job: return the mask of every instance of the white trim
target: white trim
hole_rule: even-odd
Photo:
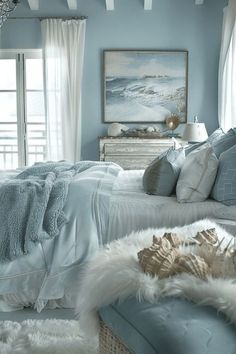
[[[114,4],[114,0],[105,0],[106,2],[106,10],[109,11],[113,11],[115,8]]]
[[[35,11],[39,10],[39,0],[28,0],[28,3],[31,10]]]
[[[20,54],[25,54],[29,53],[31,54],[35,54],[37,53],[42,55],[42,49],[0,49],[0,56],[4,55],[8,55],[15,54],[15,55]]]
[[[67,0],[67,3],[70,10],[76,10],[77,8],[77,0]]]
[[[144,0],[144,10],[152,10],[152,0]]]
[[[18,161],[19,167],[23,167],[25,164],[25,156],[24,152],[25,138],[25,126],[24,122],[25,118],[25,105],[23,101],[24,91],[25,91],[24,68],[24,55],[22,54],[18,54],[17,57],[17,64],[16,62],[17,67],[18,67],[16,72],[17,76],[17,126],[18,148]]]

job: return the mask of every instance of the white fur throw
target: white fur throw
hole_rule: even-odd
[[[202,303],[206,305],[210,305],[223,312],[227,315],[229,319],[236,323],[236,279],[215,279],[208,277],[207,282],[186,273],[163,279],[158,279],[158,277],[152,277],[142,271],[141,267],[138,261],[137,253],[142,249],[151,245],[153,235],[161,236],[166,232],[174,232],[183,240],[190,237],[194,237],[196,233],[205,229],[215,228],[220,240],[224,238],[222,245],[227,245],[232,236],[215,223],[208,220],[202,220],[190,225],[168,229],[149,229],[134,233],[124,238],[113,242],[98,251],[95,257],[85,266],[83,279],[79,285],[76,313],[79,315],[81,325],[83,330],[91,335],[97,334],[98,328],[98,320],[96,312],[99,308],[110,304],[117,300],[122,301],[131,296],[135,297],[140,301],[144,300],[154,303],[164,296],[174,296],[183,297],[198,303]]]

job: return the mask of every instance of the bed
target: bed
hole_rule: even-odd
[[[145,194],[142,187],[142,179],[143,171],[123,171],[118,165],[106,163],[100,163],[75,176],[69,186],[68,197],[63,209],[68,221],[61,231],[58,237],[37,244],[29,255],[20,257],[13,261],[1,264],[0,271],[0,311],[9,311],[20,309],[25,306],[33,306],[40,312],[43,308],[68,307],[74,307],[74,303],[77,292],[77,282],[84,262],[91,258],[98,247],[115,239],[123,237],[133,231],[153,227],[169,227],[188,224],[203,218],[211,218],[224,224],[234,232],[236,221],[236,206],[227,206],[209,199],[202,203],[178,204],[175,197],[158,197]],[[1,180],[14,176],[16,172],[8,174],[5,172],[0,175]]]

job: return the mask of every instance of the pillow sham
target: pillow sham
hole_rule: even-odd
[[[210,194],[216,176],[218,164],[218,160],[213,151],[212,147],[208,147],[203,150],[197,151],[192,153],[188,155],[183,166],[177,183],[176,190],[176,194],[178,202],[182,203],[193,202],[201,202],[205,200]]]
[[[212,198],[226,205],[236,205],[236,145],[235,145],[226,151],[221,154],[219,160],[219,166],[215,182],[212,191],[212,195],[211,193]]]
[[[143,186],[146,193],[155,195],[164,196],[170,196],[174,189],[182,166],[184,162],[185,158],[185,154],[184,147],[176,150],[173,147],[168,150],[154,160],[146,169],[144,173],[143,180]]]

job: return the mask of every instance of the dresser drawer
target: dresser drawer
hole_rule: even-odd
[[[110,156],[105,156],[105,158],[104,160],[108,162],[112,162],[116,163],[126,170],[144,169],[156,158],[155,154],[154,156],[134,156],[130,157],[120,156],[108,155]]]
[[[163,151],[174,145],[171,143],[167,144],[153,143],[150,144],[146,143],[140,144],[124,143],[120,144],[115,142],[113,143],[105,143],[104,146],[104,154],[107,155],[122,155],[120,154],[129,155],[149,155],[151,154],[159,156]]]
[[[124,137],[117,138],[107,137],[101,137],[99,141],[100,161],[112,162],[116,163],[125,169],[145,169],[154,159],[165,151],[169,148],[174,145],[173,140],[169,138],[157,139],[138,138],[136,137],[132,138]]]

